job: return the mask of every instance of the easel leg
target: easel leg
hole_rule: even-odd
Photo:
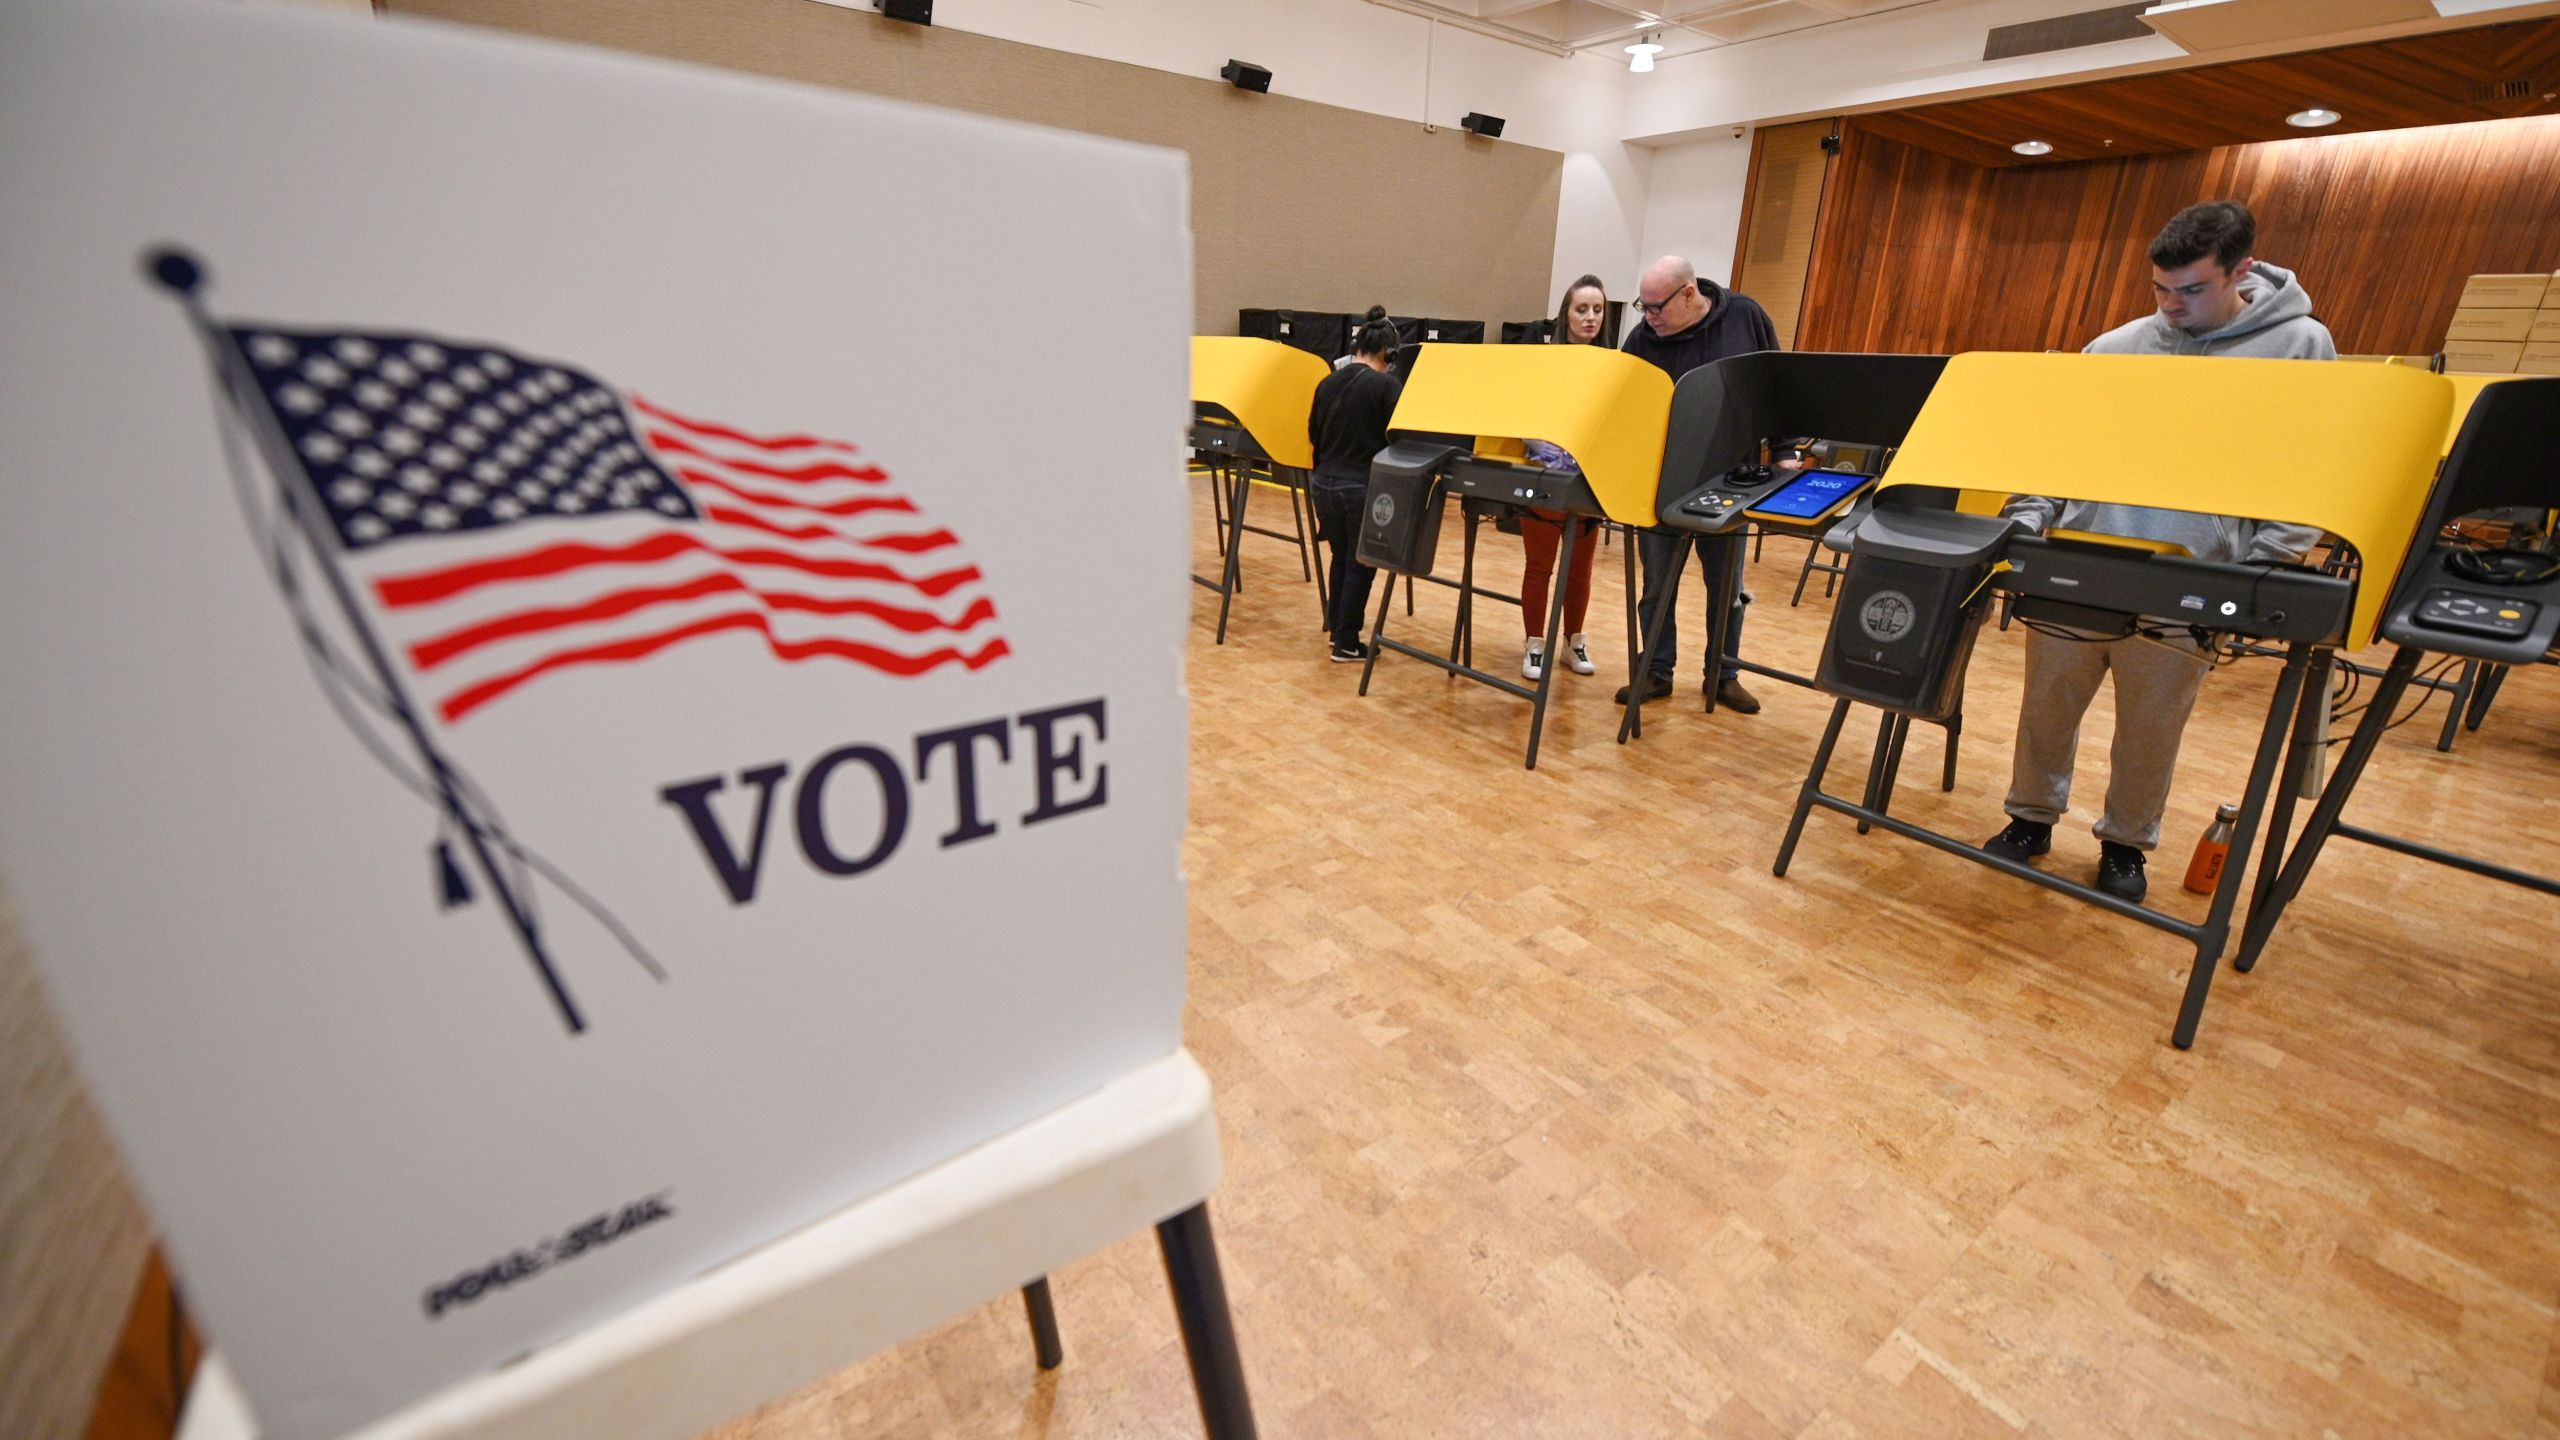
[[[2230,855],[2196,946],[2195,959],[2173,1031],[2173,1044],[2181,1050],[2191,1048],[2213,975],[2228,936],[2229,922],[2275,777],[2292,713],[2299,699],[2310,653],[2303,645],[2289,645],[2285,665],[2279,676],[2254,758]]]
[[[1162,1222],[1156,1226],[1208,1440],[1254,1440],[1256,1430],[1205,1202]]]
[[[1837,700],[1802,787],[1780,850],[1773,866],[1773,875],[1784,878],[1806,821],[1839,739],[1851,702],[1844,698]]]
[[[1038,1368],[1053,1371],[1062,1363],[1063,1353],[1047,1277],[1043,1276],[1025,1285],[1021,1291],[1033,1337]]]

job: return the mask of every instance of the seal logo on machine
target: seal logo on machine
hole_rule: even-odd
[[[1860,627],[1867,637],[1879,643],[1893,643],[1907,635],[1915,624],[1916,608],[1910,596],[1897,590],[1883,589],[1871,594],[1862,606],[1859,616]]]
[[[1395,515],[1396,507],[1392,494],[1381,492],[1372,498],[1369,509],[1371,523],[1376,526],[1383,527],[1391,523]]]

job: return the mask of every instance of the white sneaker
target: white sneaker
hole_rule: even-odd
[[[1569,668],[1575,673],[1581,675],[1591,675],[1596,673],[1596,666],[1590,657],[1584,635],[1577,634],[1569,637],[1566,658]]]
[[[1535,682],[1543,677],[1543,640],[1531,639],[1526,644],[1521,664],[1521,672],[1524,677]]]

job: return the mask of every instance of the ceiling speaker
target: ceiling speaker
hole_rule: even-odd
[[[1497,138],[1502,134],[1505,124],[1504,118],[1486,114],[1470,112],[1462,118],[1461,125],[1468,132],[1490,138]]]
[[[1270,69],[1232,58],[1220,71],[1221,76],[1239,89],[1259,93],[1268,92],[1272,78]]]
[[[927,26],[932,24],[932,0],[874,0],[875,7],[887,18]]]

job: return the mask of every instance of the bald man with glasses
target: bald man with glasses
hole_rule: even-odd
[[[1646,322],[1634,328],[1621,346],[1624,352],[1662,368],[1676,383],[1693,369],[1731,356],[1779,348],[1772,323],[1759,303],[1697,276],[1690,260],[1665,255],[1643,272],[1635,304]],[[1638,533],[1644,576],[1643,616],[1650,620],[1655,596],[1668,584],[1694,547],[1701,559],[1709,605],[1723,594],[1728,556],[1738,563],[1740,550],[1723,540],[1661,529]],[[1639,693],[1646,702],[1671,695],[1677,664],[1677,618],[1665,614],[1649,672],[1618,692],[1618,704],[1630,704]],[[1761,703],[1740,685],[1737,669],[1706,662],[1704,686],[1713,687],[1717,705],[1747,716],[1759,712]],[[1738,653],[1742,605],[1738,590],[1736,602],[1725,623],[1726,654]]]

